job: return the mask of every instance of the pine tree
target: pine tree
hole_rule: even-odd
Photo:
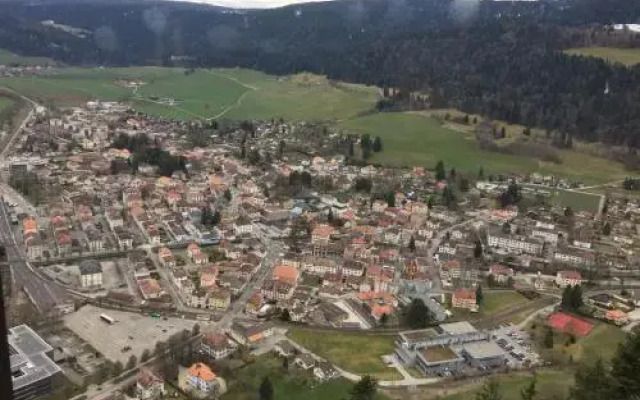
[[[377,380],[368,375],[365,375],[354,385],[350,392],[350,400],[373,400],[377,392]]]
[[[482,305],[483,301],[483,296],[482,287],[479,283],[476,288],[476,302],[478,305]]]
[[[274,396],[274,391],[273,386],[268,376],[265,376],[262,381],[259,388],[259,399],[262,400],[273,400]]]
[[[424,328],[429,325],[432,321],[432,317],[431,313],[425,304],[423,300],[419,299],[413,299],[408,308],[404,316],[404,324],[408,326],[413,329],[419,329]]]
[[[493,379],[488,379],[485,383],[480,391],[475,396],[476,400],[502,400],[502,395],[500,391],[499,383]]]
[[[628,400],[637,399],[640,392],[640,335],[629,335],[624,343],[620,345],[614,357],[611,362],[612,364],[611,374],[612,378],[612,396],[609,398]]]
[[[476,241],[474,251],[474,256],[475,258],[479,258],[482,256],[483,250],[482,244],[480,241]]]
[[[612,382],[610,375],[606,369],[602,360],[599,358],[593,366],[583,368],[577,371],[574,378],[575,382],[574,387],[570,389],[570,398],[573,400],[598,400],[614,398],[617,400],[622,400],[622,398],[614,397],[610,397]]]
[[[611,234],[611,226],[609,222],[606,222],[603,227],[602,231],[603,235],[608,236]]]
[[[478,172],[478,180],[484,180],[484,170],[482,166],[481,166]]]
[[[443,180],[446,178],[446,174],[444,164],[442,160],[440,160],[436,165],[435,169],[436,177],[437,180]]]
[[[536,396],[537,392],[537,377],[535,374],[532,379],[520,392],[522,400],[534,400]]]
[[[415,239],[414,236],[411,236],[408,246],[409,250],[413,253],[415,253],[416,249]]]
[[[551,327],[547,327],[545,332],[544,343],[545,348],[551,349],[554,345],[554,336],[553,331]]]

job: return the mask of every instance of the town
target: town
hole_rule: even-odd
[[[542,175],[491,175],[480,167],[472,174],[438,163],[433,169],[384,167],[361,162],[372,152],[385,152],[381,139],[334,130],[321,124],[278,120],[181,122],[144,116],[121,104],[95,100],[83,106],[59,110],[38,107],[10,142],[12,149],[2,160],[2,235],[13,276],[8,319],[21,322],[9,332],[16,399],[49,394],[50,398],[105,399],[216,398],[235,391],[231,367],[257,357],[301,371],[320,383],[339,378],[357,382],[364,376],[374,376],[381,388],[406,388],[515,370],[531,371],[566,362],[556,351],[563,340],[577,342],[599,330],[620,335],[634,330],[640,320],[639,260],[636,252],[640,202],[605,193],[592,194],[580,183]],[[322,342],[338,332],[393,335],[393,347],[369,357],[381,367],[360,370],[325,351]],[[552,201],[559,195],[586,193],[597,200],[589,210]],[[73,382],[58,390],[60,379]]]

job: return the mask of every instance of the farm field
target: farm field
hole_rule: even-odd
[[[614,62],[621,63],[627,66],[632,66],[640,63],[640,49],[615,48],[613,47],[586,47],[582,48],[574,48],[566,50],[565,53],[573,55],[577,55],[600,58],[610,62]]]
[[[369,374],[383,380],[401,379],[399,372],[393,368],[385,366],[381,358],[382,356],[392,354],[394,350],[394,336],[363,335],[355,333],[343,332],[317,331],[295,328],[290,331],[289,335],[292,340],[330,362],[347,371],[358,374]]]
[[[280,400],[318,400],[347,398],[352,387],[353,383],[343,379],[338,379],[320,383],[308,372],[297,370],[291,362],[288,372],[284,370],[281,359],[270,356],[261,356],[255,362],[233,371],[233,375],[228,378],[228,392],[221,397],[222,400],[252,400],[258,398],[258,389],[263,378],[268,375],[274,387],[274,398]],[[383,400],[386,398],[379,394],[375,399]]]
[[[229,69],[198,70],[188,74],[182,69],[147,67],[91,69],[70,68],[57,70],[46,76],[10,78],[0,78],[0,85],[5,85],[23,94],[62,106],[77,104],[93,99],[130,102],[135,109],[154,115],[183,119],[230,118],[239,119],[283,118],[293,120],[335,120],[352,117],[372,108],[378,96],[377,89],[357,85],[335,84],[328,81],[301,83],[291,78],[280,78],[249,70]],[[117,80],[139,80],[143,83],[136,89],[115,84]]]
[[[572,151],[561,151],[563,164],[554,164],[523,157],[486,151],[481,149],[473,136],[446,128],[432,117],[416,113],[380,113],[344,121],[339,124],[342,129],[360,134],[369,133],[372,137],[380,136],[383,143],[383,152],[373,154],[371,161],[375,163],[403,166],[421,165],[432,169],[439,160],[444,161],[446,169],[453,168],[475,174],[482,165],[486,174],[515,172],[526,173],[539,172],[544,174],[551,173],[589,183],[599,183],[622,179],[629,175],[622,165],[616,162]]]

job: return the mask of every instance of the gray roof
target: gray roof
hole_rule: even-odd
[[[8,338],[10,350],[10,363],[13,376],[13,381],[14,391],[49,377],[61,371],[61,370],[46,354],[54,349],[48,344],[30,328],[26,324],[10,328]]]
[[[465,353],[470,357],[474,359],[485,359],[501,357],[505,356],[504,350],[500,348],[497,344],[491,341],[481,341],[465,344],[464,349]]]
[[[102,268],[100,264],[96,261],[94,260],[83,260],[79,265],[79,267],[81,275],[89,275],[102,273]]]
[[[461,322],[457,322],[445,324],[441,324],[439,327],[442,332],[446,334],[453,335],[458,335],[478,332],[469,322],[463,321]]]

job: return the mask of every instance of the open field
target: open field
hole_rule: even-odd
[[[15,64],[33,66],[39,66],[54,65],[57,63],[49,58],[41,57],[20,56],[8,51],[0,48],[0,65],[8,65]]]
[[[529,302],[529,300],[519,293],[511,291],[493,291],[483,293],[483,303],[481,307],[481,312],[488,315],[498,313],[507,309]]]
[[[100,319],[103,310],[91,305],[86,305],[75,313],[66,315],[63,321],[68,328],[92,346],[106,358],[113,362],[119,361],[125,364],[131,355],[135,355],[139,360],[145,349],[153,351],[154,344],[158,341],[165,341],[171,336],[185,330],[191,330],[195,322],[176,318],[158,319],[123,311],[111,310],[104,311],[104,313],[113,318],[116,322],[110,325]],[[122,351],[127,346],[131,347],[129,351]]]
[[[619,48],[607,47],[585,47],[583,48],[575,48],[566,50],[565,53],[573,55],[577,55],[600,58],[610,62],[615,62],[630,66],[635,65],[640,63],[640,49]]]
[[[539,372],[537,376],[537,388],[539,391],[536,397],[542,399],[561,398],[565,398],[568,392],[569,387],[573,384],[573,376],[568,372]],[[520,400],[520,391],[530,382],[531,378],[526,376],[509,376],[499,378],[500,388],[503,400]],[[442,400],[460,400],[473,399],[479,388],[464,391],[450,396],[441,397]]]
[[[221,397],[222,400],[252,400],[258,398],[258,389],[263,378],[268,375],[274,387],[274,398],[280,400],[312,400],[343,399],[348,398],[349,392],[353,386],[351,382],[341,379],[320,383],[308,372],[298,370],[291,364],[288,371],[284,371],[281,359],[270,356],[261,356],[253,363],[234,371],[228,379],[228,392]],[[383,400],[384,396],[378,395],[375,400]]]
[[[528,194],[533,197],[533,193],[540,193],[547,196],[550,203],[555,206],[563,208],[569,207],[574,211],[582,211],[597,212],[600,201],[600,194],[591,194],[591,189],[586,193],[561,189],[551,189],[547,187],[542,187],[534,185],[523,185],[535,192]]]
[[[592,331],[586,336],[582,338],[576,338],[576,342],[572,344],[570,340],[570,335],[558,332],[554,332],[554,345],[553,349],[547,349],[542,345],[546,328],[544,321],[536,320],[535,327],[528,330],[533,333],[534,340],[544,358],[560,363],[580,363],[591,364],[599,358],[606,360],[611,359],[615,353],[619,344],[625,340],[626,334],[619,328],[615,326],[598,321]]]
[[[622,179],[630,174],[622,165],[616,162],[578,152],[568,151],[559,151],[564,162],[560,165],[528,158],[482,150],[473,136],[444,126],[438,121],[428,115],[417,113],[380,113],[344,121],[338,125],[343,129],[360,134],[369,133],[372,137],[380,136],[383,143],[383,152],[373,154],[372,162],[377,163],[404,166],[421,165],[432,169],[440,159],[444,162],[447,169],[454,167],[459,170],[476,173],[482,165],[486,174],[515,172],[526,173],[539,172],[545,174],[550,173],[590,183],[598,183]]]
[[[11,105],[13,102],[14,101],[6,97],[0,96],[0,113],[7,107]]]
[[[380,357],[394,353],[394,336],[361,335],[357,333],[304,330],[293,328],[289,335],[291,339],[346,371],[358,374],[369,374],[384,380],[397,379],[399,374],[394,368],[387,367]]]
[[[75,68],[59,69],[46,76],[10,78],[0,78],[0,85],[6,85],[21,93],[63,106],[77,104],[92,99],[112,100],[130,102],[135,109],[154,115],[185,119],[229,118],[240,119],[283,118],[297,120],[335,120],[352,117],[372,108],[378,96],[377,89],[362,86],[331,83],[299,83],[293,79],[279,78],[255,71],[235,69],[198,70],[188,74],[182,69],[145,67],[133,68],[85,69]],[[116,84],[116,80],[139,80],[143,83],[136,88]]]

